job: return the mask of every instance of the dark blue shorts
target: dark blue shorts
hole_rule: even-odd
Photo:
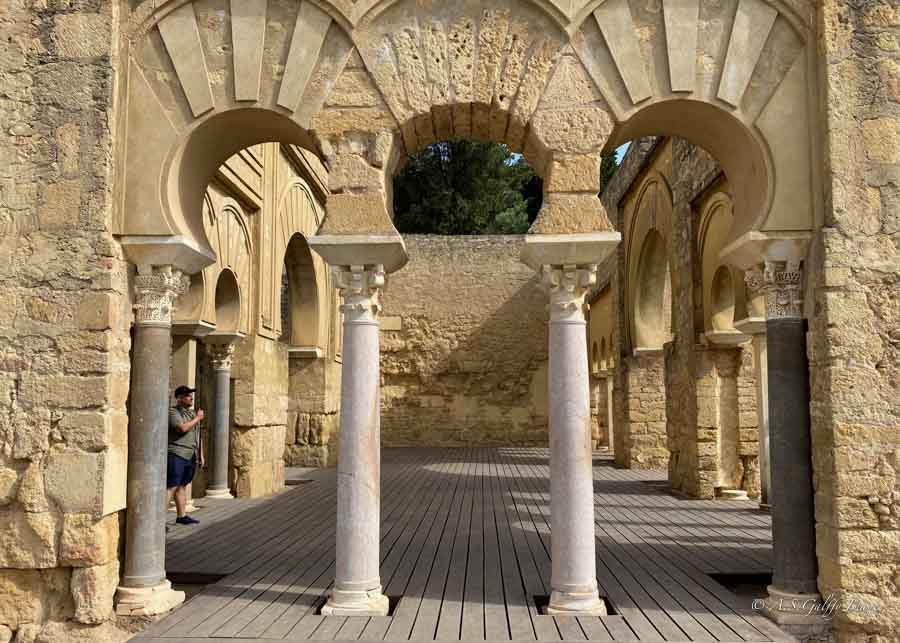
[[[192,482],[195,472],[195,461],[182,458],[171,453],[168,453],[167,468],[167,489],[184,486]]]

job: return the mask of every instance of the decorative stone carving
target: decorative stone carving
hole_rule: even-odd
[[[551,321],[584,321],[586,309],[585,298],[591,286],[596,283],[598,266],[594,264],[585,265],[542,265],[542,281],[550,292],[550,311]]]
[[[753,268],[753,269],[746,271],[744,277],[746,286],[751,296],[756,294],[761,290],[764,285],[764,281],[763,270],[759,268]]]
[[[344,300],[340,310],[347,316],[348,321],[376,321],[377,317],[381,310],[380,296],[381,290],[386,285],[386,277],[383,265],[369,266],[354,265],[352,266],[332,266],[333,282],[340,292]]]
[[[177,297],[187,291],[190,279],[180,271],[170,266],[153,267],[149,266],[138,266],[138,274],[135,278],[135,290],[136,300],[134,304],[135,318],[135,323],[139,325],[155,325],[170,326],[172,321]]]
[[[767,261],[762,272],[762,287],[765,293],[767,319],[792,318],[798,318],[802,317],[803,302],[801,289],[802,285],[802,270],[799,261],[771,262]]]
[[[235,350],[235,346],[232,342],[227,344],[216,344],[207,346],[211,363],[214,370],[231,370]]]

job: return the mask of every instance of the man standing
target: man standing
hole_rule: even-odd
[[[176,523],[184,525],[196,524],[200,522],[186,514],[187,498],[186,488],[191,482],[194,476],[197,464],[197,456],[200,446],[200,436],[199,425],[206,415],[201,408],[196,413],[192,410],[194,389],[182,385],[177,387],[174,393],[176,404],[170,409],[167,472],[167,505],[174,497],[177,513]]]

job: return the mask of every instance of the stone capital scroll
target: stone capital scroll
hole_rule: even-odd
[[[224,344],[218,344],[208,345],[207,348],[213,370],[217,371],[224,370],[230,370],[232,366],[235,349],[234,343],[226,343]]]
[[[334,285],[339,290],[344,302],[340,307],[345,316],[345,321],[352,322],[375,323],[381,310],[380,296],[387,279],[382,265],[369,266],[353,265],[351,266],[332,266],[332,273]]]
[[[585,265],[543,265],[541,272],[543,284],[547,287],[550,293],[550,322],[584,322],[586,309],[585,298],[592,286],[597,282],[598,264],[587,264]]]
[[[188,276],[171,266],[138,266],[138,273],[134,279],[135,295],[135,301],[133,305],[136,325],[153,326],[171,326],[177,298],[187,290],[190,280]]]
[[[761,272],[761,289],[765,295],[766,307],[766,319],[801,318],[803,308],[802,285],[802,270],[800,261],[766,261]]]

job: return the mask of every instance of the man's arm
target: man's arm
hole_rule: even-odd
[[[179,423],[175,423],[175,427],[179,433],[187,433],[200,423],[204,419],[205,415],[203,409],[199,410],[194,418],[185,422]]]

